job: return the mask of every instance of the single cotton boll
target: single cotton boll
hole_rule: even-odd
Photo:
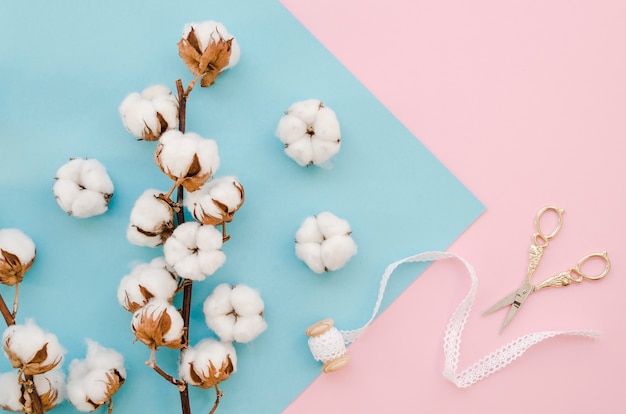
[[[328,212],[323,212],[315,216],[307,217],[296,233],[295,244],[296,256],[307,264],[313,272],[318,273],[337,270],[344,266],[357,251],[357,246],[351,236],[351,229],[348,222]]]
[[[0,229],[0,283],[11,286],[21,282],[24,276],[31,267],[35,260],[36,254],[36,250],[34,242],[28,236],[18,229]]]
[[[175,349],[179,349],[182,345],[181,341],[182,339],[184,324],[182,317],[175,307],[166,301],[158,299],[152,299],[149,303],[135,312],[132,318],[131,327],[137,339],[143,343],[151,349],[155,349],[159,347],[164,346]]]
[[[210,45],[211,41],[216,42],[221,39],[228,40],[232,39],[231,46],[231,53],[228,64],[223,68],[221,70],[232,68],[237,64],[240,58],[240,47],[237,41],[228,31],[222,23],[209,20],[198,23],[189,23],[184,26],[182,38],[187,38],[192,27],[200,44],[200,48],[204,51]]]
[[[141,246],[155,247],[162,244],[171,234],[174,228],[174,213],[171,207],[165,200],[158,198],[161,192],[153,189],[149,189],[144,192],[136,201],[131,211],[130,220],[127,230],[127,238],[130,243]]]
[[[53,334],[45,332],[40,328],[31,320],[27,320],[25,324],[10,325],[4,332],[2,339],[4,351],[13,367],[22,370],[25,375],[35,375],[44,373],[56,367],[62,362],[65,351],[59,343],[57,337]]]
[[[177,99],[167,87],[163,85],[154,85],[147,88],[140,94],[135,92],[128,95],[120,104],[119,111],[123,124],[128,131],[137,138],[149,141],[156,141],[165,130],[174,129],[178,126],[178,103]]]
[[[55,177],[56,181],[53,187],[53,192],[58,204],[65,212],[78,218],[84,218],[102,214],[107,211],[109,203],[114,191],[114,186],[105,168],[99,161],[92,159],[75,158],[59,168]]]
[[[231,343],[217,341],[209,338],[201,341],[195,346],[185,349],[182,354],[178,372],[181,379],[191,385],[205,389],[210,388],[229,378],[231,374],[235,373],[237,369],[237,357],[235,349]]]
[[[212,226],[202,225],[196,222],[187,222],[178,226],[171,236],[164,244],[164,253],[166,262],[172,267],[179,277],[195,280],[203,280],[208,276],[212,275],[225,261],[226,257],[221,250],[222,244],[222,234]]]
[[[19,412],[23,411],[24,407],[21,401],[22,393],[19,383],[19,379],[17,371],[8,372],[0,374],[0,408],[8,411]]]
[[[207,183],[207,189],[213,199],[226,207],[225,213],[234,214],[241,206],[244,200],[244,192],[243,187],[236,177],[232,176],[226,176],[217,178]]]
[[[267,325],[263,317],[264,311],[264,303],[258,291],[246,285],[238,285],[233,287],[225,283],[217,286],[204,302],[203,309],[207,326],[215,332],[222,341],[249,342],[265,331]]]
[[[149,263],[140,264],[134,267],[131,273],[123,277],[120,282],[117,293],[118,301],[127,311],[134,312],[148,303],[150,299],[155,298],[165,300],[171,303],[178,287],[175,277],[167,268],[164,258],[160,257],[154,259]]]
[[[312,165],[325,166],[332,157],[340,150],[341,142],[340,126],[334,111],[324,105],[321,101],[313,99],[293,103],[280,120],[276,130],[276,135],[285,145],[285,153],[301,166],[307,166]]]

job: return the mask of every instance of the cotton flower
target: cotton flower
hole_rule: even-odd
[[[225,262],[226,258],[225,254],[221,251],[222,243],[222,233],[212,226],[204,225],[197,222],[187,222],[178,226],[169,239],[165,242],[163,247],[165,259],[169,266],[173,268],[177,275],[183,278],[195,280],[203,280],[208,276],[212,275]]]
[[[57,202],[62,209],[70,215],[80,218],[84,218],[102,214],[107,211],[109,203],[114,191],[114,186],[104,166],[98,161],[94,159],[74,158],[59,168],[56,174],[53,190]]]
[[[243,187],[235,177],[228,176],[217,178],[208,182],[201,188],[197,191],[188,194],[184,201],[185,206],[195,219],[204,224],[211,225],[219,225],[225,222],[231,222],[235,213],[242,205],[244,201],[244,191]]]
[[[32,412],[32,404],[31,399],[25,384],[21,384],[19,375],[17,371],[0,374],[0,408],[13,412]],[[64,401],[66,393],[65,380],[65,376],[60,369],[54,369],[42,374],[33,376],[33,382],[42,404],[43,412],[49,411]]]
[[[146,305],[138,310],[133,314],[131,326],[134,333],[137,339],[153,350],[159,347],[164,346],[169,348],[178,349],[182,346],[182,338],[184,327],[184,323],[180,314],[175,307],[165,300],[153,299]]]
[[[115,350],[103,347],[95,341],[87,340],[88,348],[86,358],[82,360],[75,359],[70,364],[67,388],[68,399],[78,411],[91,412],[110,402],[113,396],[122,386],[126,378],[126,373],[123,356]]]
[[[117,293],[118,300],[121,306],[128,311],[133,313],[145,305],[153,298],[164,300],[171,303],[178,287],[175,276],[168,270],[166,262],[162,256],[154,259],[149,263],[143,263],[136,266],[132,269],[131,273],[123,277],[120,282]]]
[[[301,166],[318,165],[323,165],[329,160],[340,150],[341,140],[340,125],[334,111],[324,105],[321,101],[313,99],[293,103],[280,120],[275,134],[284,144],[286,154]]]
[[[172,208],[164,198],[162,193],[158,190],[150,189],[144,192],[136,201],[131,211],[129,224],[126,233],[128,241],[135,245],[153,247],[161,245],[172,234],[174,227],[174,212]]]
[[[155,159],[160,169],[174,181],[179,181],[189,192],[198,190],[218,169],[220,163],[217,144],[214,140],[203,138],[194,132],[184,133],[177,130],[169,130],[161,136],[155,154]]]
[[[203,310],[208,327],[214,331],[222,341],[229,342],[234,341],[244,343],[249,342],[256,338],[268,327],[264,317],[264,303],[258,291],[246,285],[238,285],[233,287],[225,283],[217,286],[204,302]]]
[[[177,128],[178,124],[178,101],[169,88],[163,85],[154,85],[144,89],[141,93],[135,92],[128,95],[122,102],[119,108],[119,112],[125,127],[129,132],[140,140],[153,141],[158,140],[162,133],[167,130]]]
[[[351,230],[348,222],[328,212],[324,212],[314,216],[307,217],[297,231],[295,248],[297,257],[305,262],[311,270],[317,273],[336,270],[344,266],[357,251],[357,247],[351,236]]]
[[[232,373],[236,372],[237,368],[237,358],[235,349],[231,343],[218,341],[209,338],[201,341],[195,346],[185,349],[182,354],[179,366],[179,375],[181,379],[194,386],[206,389],[210,388],[229,378]]]
[[[0,229],[0,283],[11,286],[21,282],[26,272],[30,269],[36,258],[36,248],[33,241],[19,229]]]
[[[230,34],[222,23],[211,21],[206,21],[198,23],[187,23],[183,30],[182,37],[178,44],[179,54],[185,64],[194,75],[201,76],[201,87],[211,86],[222,71],[233,67],[238,63],[240,56],[240,48],[235,38]]]
[[[4,331],[2,339],[4,351],[11,364],[14,368],[19,369],[26,375],[35,375],[44,373],[51,370],[56,367],[62,362],[65,351],[59,343],[57,338],[54,334],[45,332],[30,319],[25,324],[11,325]]]

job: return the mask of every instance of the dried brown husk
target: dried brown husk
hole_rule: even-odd
[[[215,226],[231,222],[233,219],[234,215],[240,208],[243,204],[245,199],[244,188],[240,183],[233,181],[232,184],[240,193],[241,202],[234,208],[230,210],[227,205],[215,199],[211,200],[218,209],[221,215],[215,216],[206,213],[200,205],[200,214],[193,214],[194,218],[206,225],[210,225]]]
[[[85,400],[88,404],[92,405],[95,410],[110,402],[113,396],[121,387],[125,381],[125,379],[120,373],[117,369],[113,369],[106,373],[106,383],[107,387],[104,395],[102,399],[95,400],[91,399],[87,399]]]
[[[209,361],[209,366],[208,375],[204,375],[202,371],[198,372],[195,368],[193,362],[189,362],[189,367],[190,377],[194,386],[205,389],[213,387],[223,381],[227,380],[234,371],[234,367],[230,358],[230,356],[227,356],[225,361],[223,361],[219,370],[215,367],[212,361]]]
[[[159,139],[163,132],[167,131],[170,127],[167,121],[160,112],[156,112],[156,117],[158,122],[156,130],[152,130],[146,123],[143,131],[142,136],[139,140],[152,141],[156,141]]]
[[[216,42],[212,37],[209,44],[203,51],[201,48],[193,27],[192,27],[187,37],[181,39],[177,45],[178,47],[179,55],[192,74],[198,76],[202,76],[201,81],[201,86],[206,87],[211,86],[224,68],[229,64],[231,54],[233,38],[226,40],[217,32],[220,37]]]
[[[32,266],[36,258],[34,258],[26,264],[22,263],[18,256],[10,252],[0,248],[0,283],[10,286],[13,286],[22,281],[24,276]]]
[[[6,338],[3,347],[6,355],[13,368],[20,369],[24,375],[40,375],[53,369],[61,362],[62,358],[60,357],[48,364],[44,364],[44,363],[48,357],[48,343],[46,343],[27,361],[23,361],[10,347],[11,338],[10,336]]]
[[[171,318],[168,312],[164,309],[160,311],[158,309],[151,312],[142,312],[140,321],[136,327],[133,324],[133,332],[135,333],[136,339],[143,343],[151,349],[156,349],[162,346],[174,349],[180,349],[182,346],[182,336],[172,341],[165,340],[164,337],[169,331],[172,325]]]

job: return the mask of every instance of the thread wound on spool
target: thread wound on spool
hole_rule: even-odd
[[[325,373],[333,372],[345,366],[349,361],[349,357],[346,353],[346,348],[344,340],[340,332],[333,326],[335,322],[331,319],[325,319],[313,325],[306,330],[306,333],[309,337],[308,343],[311,352],[315,360],[324,362],[322,370]]]

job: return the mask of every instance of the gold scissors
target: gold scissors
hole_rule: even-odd
[[[550,240],[557,235],[562,226],[564,210],[553,206],[546,206],[539,211],[535,219],[535,233],[532,237],[533,242],[529,250],[529,265],[524,283],[520,287],[485,311],[483,315],[493,312],[509,305],[512,305],[501,327],[500,333],[504,330],[530,295],[530,294],[547,287],[567,286],[574,282],[579,283],[585,280],[597,280],[606,276],[609,272],[611,264],[606,251],[589,254],[580,259],[576,265],[547,279],[538,285],[531,284],[531,280],[547,246]],[[558,222],[554,230],[548,234],[541,229],[541,218],[549,211],[557,213]],[[604,269],[599,273],[595,275],[586,274],[582,269],[584,264],[595,257],[604,261]]]

